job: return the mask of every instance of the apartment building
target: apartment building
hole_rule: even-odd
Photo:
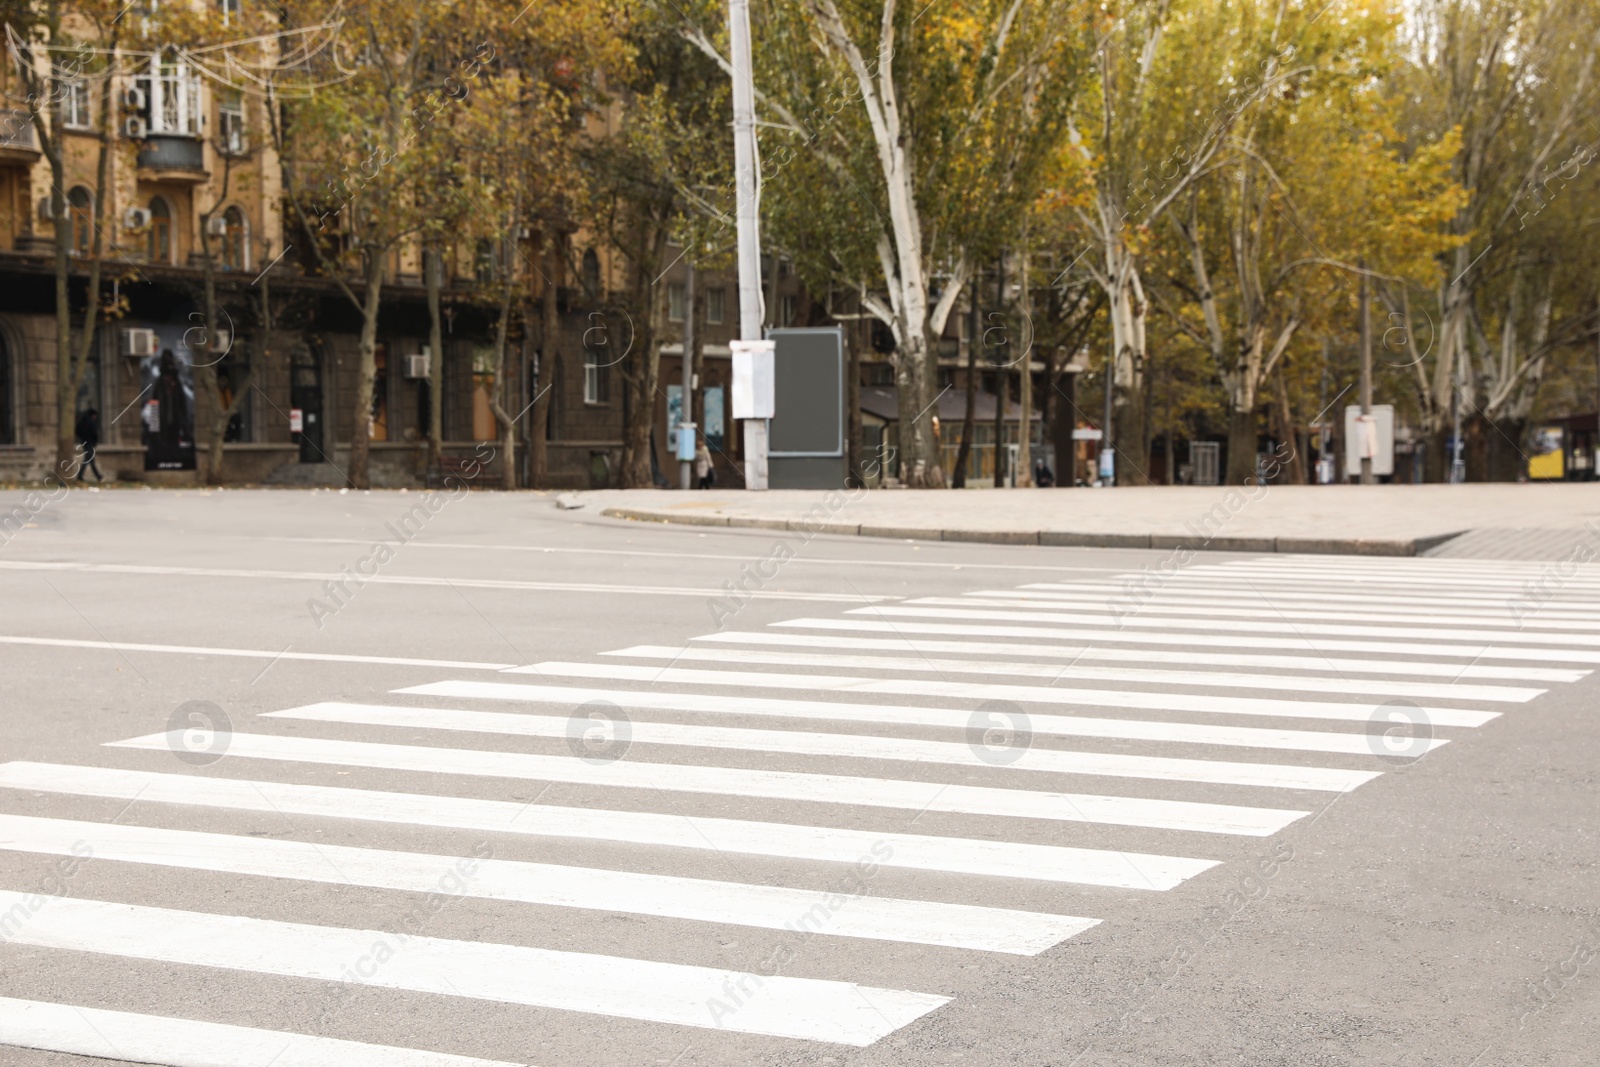
[[[262,95],[220,80],[175,52],[119,54],[111,76],[111,116],[102,115],[102,82],[88,77],[60,80],[65,211],[53,217],[50,168],[29,112],[21,109],[14,71],[1,84],[14,106],[0,113],[0,481],[39,480],[55,463],[58,412],[54,260],[57,227],[67,228],[75,324],[82,321],[95,235],[96,166],[103,128],[109,131],[108,173],[99,224],[102,308],[74,408],[100,413],[99,466],[107,477],[161,484],[191,484],[206,453],[211,412],[195,379],[201,359],[213,358],[223,403],[244,394],[224,436],[223,479],[238,484],[340,484],[347,465],[359,358],[360,315],[333,281],[312,270],[305,234],[284,196],[286,162],[273,152]],[[509,265],[484,241],[450,249],[445,256],[442,423],[447,458],[485,454],[479,445],[499,436],[490,405],[493,312],[481,296],[486,271],[514,270],[521,285],[519,327],[510,332],[505,402],[518,419],[520,484],[529,484],[527,446],[536,432],[546,438],[547,486],[582,487],[616,484],[625,415],[621,334],[608,293],[626,289],[625,266],[574,226],[558,226],[563,252],[552,278],[539,268],[542,233],[525,230]],[[387,264],[379,323],[371,435],[373,485],[418,485],[441,473],[427,470],[425,444],[431,404],[429,326],[420,247],[408,247]],[[738,330],[737,285],[726,272],[701,271],[697,301],[701,366],[697,410],[717,461],[719,485],[741,484],[740,444],[727,415],[728,342]],[[668,430],[681,399],[686,267],[680,260],[657,281],[661,386],[655,399],[654,465],[676,483]],[[812,311],[797,276],[782,262],[773,264],[771,319],[797,323]],[[222,322],[206,323],[201,307],[208,244]],[[540,353],[546,285],[557,288],[553,352]],[[533,427],[532,400],[541,389],[550,389],[548,425]],[[259,302],[263,281],[270,291],[270,341]],[[185,445],[173,456],[153,443],[177,434]],[[208,330],[220,358],[202,354]],[[498,454],[483,477],[498,482]],[[163,366],[179,385],[162,384]]]

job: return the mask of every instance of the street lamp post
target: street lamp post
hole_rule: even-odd
[[[728,12],[735,150],[737,251],[740,316],[740,339],[746,343],[762,341],[762,302],[753,75],[748,0],[729,0]],[[742,419],[745,463],[745,485],[748,490],[766,490],[768,483],[768,429],[765,417],[749,417]]]

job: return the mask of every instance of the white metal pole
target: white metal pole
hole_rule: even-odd
[[[763,319],[758,208],[758,178],[755,133],[755,116],[748,0],[730,0],[728,8],[736,174],[736,210],[741,340],[761,341]],[[767,425],[765,419],[743,419],[746,489],[765,490],[768,484]]]

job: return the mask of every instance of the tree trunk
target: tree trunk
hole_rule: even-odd
[[[440,469],[442,463],[444,358],[441,304],[443,277],[443,261],[439,243],[431,243],[424,253],[424,268],[427,306],[429,315],[429,420],[427,428],[427,466],[429,474]]]
[[[972,289],[969,336],[965,344],[966,352],[965,402],[959,449],[951,479],[951,488],[965,488],[975,427],[976,394],[978,390],[977,353],[979,346],[979,314],[977,304],[977,280],[975,276]]]
[[[1253,407],[1242,410],[1236,406],[1232,406],[1229,415],[1228,452],[1225,485],[1242,485],[1255,475],[1257,438],[1256,414]]]
[[[1475,411],[1464,416],[1462,422],[1462,432],[1464,440],[1464,479],[1468,482],[1488,482],[1491,441],[1496,432],[1493,423]]]
[[[1015,485],[1020,488],[1032,486],[1032,466],[1031,433],[1033,409],[1033,396],[1031,374],[1033,335],[1031,312],[1029,257],[1024,233],[1024,244],[1020,257],[1019,275],[1020,285],[1018,343],[1023,341],[1022,333],[1027,334],[1018,363],[1019,385],[1019,446]]]
[[[1424,472],[1424,480],[1429,483],[1442,483],[1447,482],[1451,459],[1448,442],[1451,433],[1449,425],[1441,425],[1425,435]]]
[[[1148,485],[1148,461],[1143,399],[1143,379],[1145,371],[1145,325],[1147,310],[1138,269],[1119,231],[1107,246],[1107,283],[1115,358],[1114,371],[1115,434],[1112,443],[1116,453],[1115,485]]]
[[[914,488],[941,488],[945,485],[939,457],[933,443],[931,407],[918,401],[926,395],[926,382],[930,349],[925,329],[925,319],[920,319],[915,327],[902,320],[902,334],[895,364],[899,414],[899,472],[901,483]]]
[[[1304,458],[1300,444],[1300,435],[1295,423],[1283,372],[1280,366],[1276,378],[1276,385],[1279,409],[1280,435],[1283,444],[1287,444],[1291,451],[1287,465],[1289,479],[1292,484],[1302,485],[1308,482]]]
[[[541,489],[548,487],[548,449],[550,410],[559,342],[559,312],[556,280],[559,267],[558,238],[552,227],[543,238],[544,283],[542,292],[541,333],[537,379],[532,383],[536,391],[533,402],[533,424],[530,439],[530,488]]]
[[[997,489],[1005,486],[1003,460],[1007,451],[1005,447],[1005,414],[1009,390],[1006,369],[1004,363],[995,363],[994,373],[995,393],[995,410],[993,424],[994,451],[993,484]]]
[[[511,384],[507,355],[510,318],[516,286],[516,276],[513,264],[517,228],[516,219],[520,217],[520,206],[506,222],[499,261],[501,265],[501,300],[494,336],[494,376],[490,399],[492,411],[499,426],[501,437],[501,489],[510,491],[518,488],[515,442],[516,417],[510,414],[510,406],[506,403]]]
[[[624,436],[621,477],[621,488],[648,488],[654,485],[651,456],[656,394],[659,376],[659,353],[656,348],[660,319],[660,301],[647,282],[656,275],[665,250],[666,228],[653,223],[653,232],[645,238],[647,251],[635,260],[634,302],[639,320],[630,355],[636,367],[624,376]]]
[[[348,478],[353,488],[364,490],[370,488],[370,449],[372,430],[372,412],[376,377],[375,356],[384,259],[381,248],[369,248],[362,313],[363,317],[359,346],[359,358],[351,436]]]
[[[1055,402],[1055,416],[1053,420],[1053,440],[1056,454],[1055,483],[1057,487],[1076,487],[1076,443],[1072,436],[1076,426],[1076,375],[1063,373],[1058,376],[1060,395]]]

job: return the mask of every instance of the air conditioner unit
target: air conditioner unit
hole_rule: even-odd
[[[426,379],[430,377],[430,358],[428,353],[406,355],[404,376],[409,379]]]
[[[210,352],[217,355],[227,354],[231,346],[231,334],[229,330],[223,329],[209,331]]]
[[[206,232],[208,236],[225,237],[227,233],[227,220],[221,216],[216,216],[207,220],[206,225]]]
[[[41,221],[53,221],[55,217],[53,211],[53,203],[51,197],[47,196],[40,200],[38,207],[38,214]]]
[[[146,208],[134,207],[126,210],[124,217],[124,228],[130,231],[134,231],[144,229],[150,226],[152,219],[152,212]]]
[[[133,116],[125,119],[123,125],[123,131],[126,137],[133,140],[144,140],[148,135],[148,125],[142,117]]]
[[[250,149],[248,136],[241,135],[231,138],[226,138],[219,142],[217,146],[219,153],[226,157],[241,158],[249,156]]]
[[[532,235],[532,227],[524,225],[519,227],[517,231],[517,235],[518,239],[525,240],[531,239]]]
[[[133,87],[122,90],[121,99],[123,107],[129,110],[138,112],[143,111],[147,108],[147,100],[145,92],[142,88]]]
[[[129,357],[147,358],[155,356],[160,343],[154,330],[147,328],[126,328],[122,331],[123,353]]]

